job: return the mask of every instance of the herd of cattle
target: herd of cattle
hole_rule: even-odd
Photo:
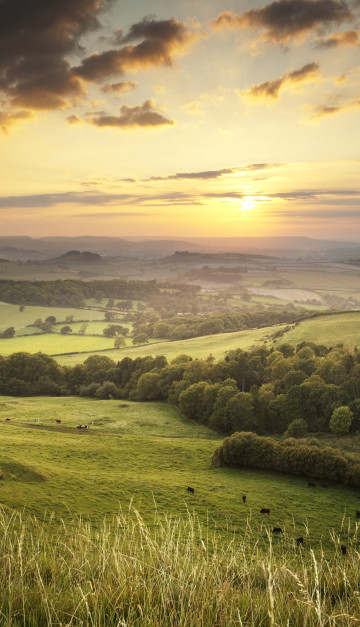
[[[89,429],[92,424],[93,426],[93,422],[91,422],[87,425],[79,424],[74,428],[79,429]],[[55,419],[55,421],[57,424],[61,424],[63,420],[59,419]],[[5,418],[5,421],[10,422],[11,420],[11,418]],[[35,422],[39,422],[39,418],[35,418]]]
[[[282,527],[273,527],[272,532],[274,534],[282,534],[283,532]],[[267,508],[261,508],[260,514],[267,514],[270,516],[271,509]],[[295,539],[297,546],[303,545],[304,539],[302,536]],[[343,555],[346,555],[347,551],[347,547],[341,543],[340,548]],[[193,494],[195,493],[195,488],[188,486],[187,491]],[[308,482],[308,487],[316,487],[316,483]],[[356,510],[356,518],[360,520],[360,510]],[[242,495],[242,499],[243,503],[246,503],[247,497],[246,495]],[[329,487],[324,483],[320,484],[323,488]]]

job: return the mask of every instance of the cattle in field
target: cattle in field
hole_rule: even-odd
[[[39,422],[39,418],[35,418],[35,422]]]
[[[359,518],[360,518],[360,510],[356,510],[356,517]]]
[[[89,428],[88,425],[84,425],[78,424],[80,425],[77,425],[76,429],[87,429]]]
[[[301,546],[299,545],[303,544],[304,539],[302,538],[304,537],[300,537],[296,539],[297,546]]]
[[[57,424],[61,423],[61,420],[60,419],[56,419],[56,423],[59,423]]]
[[[279,527],[274,527],[272,531],[272,533],[283,533],[281,528]]]
[[[262,508],[260,511],[261,514],[266,514],[270,515],[270,509],[268,508]]]
[[[11,421],[11,419],[9,418],[4,419],[7,421]]]
[[[347,551],[347,549],[345,545],[341,545],[340,548],[343,555],[346,555]]]
[[[246,497],[247,499],[246,495],[243,495],[242,498],[243,503],[247,502],[246,501]]]
[[[193,494],[194,494],[194,490],[195,491],[193,487],[188,486],[187,489],[187,491]]]
[[[314,487],[314,488],[316,487],[316,483],[312,482],[308,482],[308,487]]]

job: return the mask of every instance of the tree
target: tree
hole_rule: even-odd
[[[149,340],[147,334],[143,333],[139,333],[139,334],[134,335],[132,342],[133,345],[138,345],[145,344],[149,343]]]
[[[349,432],[351,425],[353,417],[353,413],[348,406],[340,406],[334,410],[331,417],[329,426],[331,431],[339,436]]]
[[[80,327],[78,332],[80,335],[84,335],[86,332],[87,326],[88,328],[88,323],[83,323]]]
[[[45,320],[45,322],[47,322],[51,323],[51,325],[57,324],[56,323],[56,317],[52,315],[48,316]]]
[[[65,322],[68,323],[69,323],[73,322],[74,318],[74,315],[67,315],[65,319]]]
[[[67,334],[72,333],[72,330],[70,326],[66,325],[67,326],[62,327],[60,331],[62,335],[63,334]]]
[[[123,347],[126,345],[126,341],[123,335],[117,335],[114,340],[114,347],[118,349],[118,348]]]
[[[284,434],[284,438],[298,438],[305,437],[307,434],[307,423],[305,420],[301,419],[296,419],[290,423],[285,433]]]
[[[13,338],[15,335],[15,328],[13,327],[9,327],[2,333],[1,337],[4,338]]]
[[[19,311],[22,312],[24,311],[25,307],[24,305],[20,305],[19,307]]]

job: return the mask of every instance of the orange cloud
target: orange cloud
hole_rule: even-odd
[[[256,85],[253,86],[249,89],[241,92],[241,96],[252,101],[274,99],[278,99],[280,90],[284,85],[291,84],[298,84],[309,80],[313,80],[317,78],[319,74],[319,66],[315,63],[310,63],[297,70],[289,71],[279,78]]]
[[[188,45],[199,36],[189,32],[184,24],[173,18],[166,20],[159,21],[152,19],[146,18],[131,27],[128,35],[124,37],[121,32],[117,34],[117,43],[125,45],[119,49],[113,49],[100,53],[95,53],[85,58],[80,65],[74,69],[75,74],[89,82],[100,82],[110,77],[122,75],[127,71],[162,65],[172,65],[174,54],[183,52]],[[139,43],[132,45],[127,43],[141,38]]]
[[[123,105],[120,109],[120,116],[106,115],[101,115],[90,118],[87,122],[99,127],[116,127],[126,129],[137,127],[155,127],[167,125],[173,125],[174,121],[165,117],[157,111],[152,101],[148,100],[141,105],[133,107]]]
[[[346,46],[353,46],[357,47],[360,43],[360,31],[356,30],[347,30],[347,31],[335,33],[331,34],[326,40],[322,40],[319,44],[319,47],[324,47],[328,48]]]

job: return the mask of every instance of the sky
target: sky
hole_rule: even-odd
[[[38,236],[102,236],[191,237],[304,236],[325,239],[360,240],[360,0],[278,0],[270,3],[224,0],[0,0],[0,234]]]

